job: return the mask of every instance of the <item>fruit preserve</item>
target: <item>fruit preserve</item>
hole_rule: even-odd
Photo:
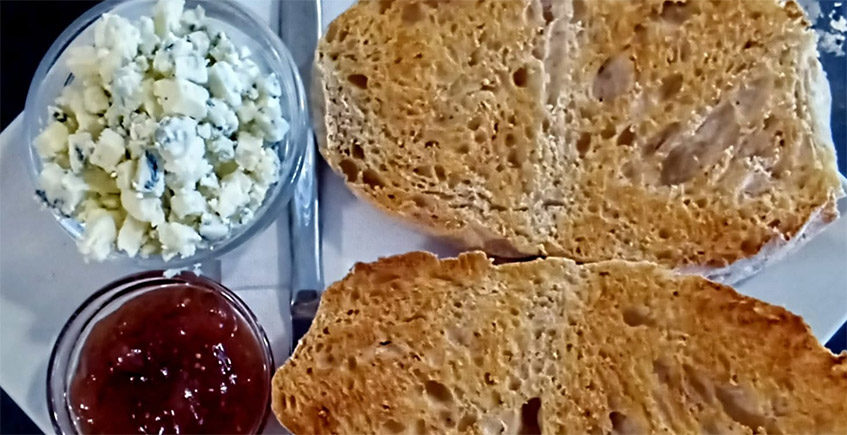
[[[70,378],[67,400],[77,430],[83,433],[251,433],[261,429],[268,405],[270,370],[266,345],[228,297],[216,289],[187,281],[145,291],[130,298],[95,323],[80,347],[77,365]]]

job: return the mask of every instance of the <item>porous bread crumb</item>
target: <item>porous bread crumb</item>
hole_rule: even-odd
[[[814,34],[796,2],[756,1],[521,1],[452,2],[385,0],[358,2],[330,25],[317,50],[315,82],[316,121],[322,152],[333,169],[346,178],[353,191],[389,212],[469,247],[508,257],[555,255],[587,262],[613,258],[654,261],[671,267],[690,266],[723,267],[739,259],[751,257],[772,240],[791,239],[815,212],[828,222],[836,217],[835,200],[841,195],[829,125],[829,91],[817,57]]]
[[[348,276],[328,288],[311,329],[272,380],[272,409],[281,423],[295,434],[344,433],[480,433],[484,434],[553,433],[598,434],[666,433],[815,434],[847,432],[847,351],[834,356],[817,342],[801,319],[781,308],[739,295],[730,288],[693,276],[684,277],[652,264],[611,261],[579,266],[571,260],[551,259],[495,266],[480,252],[441,261],[429,253],[412,253],[356,266]]]

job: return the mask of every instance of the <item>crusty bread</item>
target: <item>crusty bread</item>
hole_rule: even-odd
[[[570,260],[556,258],[495,266],[480,252],[442,261],[427,253],[412,253],[356,266],[350,274],[325,292],[314,325],[272,380],[273,411],[282,424],[297,434],[434,433],[466,432],[487,434],[542,433],[781,433],[790,434],[847,433],[847,351],[837,357],[821,347],[802,320],[784,309],[739,295],[730,288],[698,277],[679,275],[657,265],[616,260],[579,266]]]
[[[827,223],[837,216],[835,201],[841,194],[829,124],[830,93],[817,56],[814,35],[796,3],[771,0],[739,1],[586,0],[404,1],[360,1],[333,22],[318,46],[313,87],[316,125],[322,153],[333,169],[344,176],[354,192],[391,213],[490,254],[511,257],[542,255],[565,256],[583,262],[618,259],[654,261],[672,267],[719,268],[754,255],[770,242],[789,240],[814,216]]]

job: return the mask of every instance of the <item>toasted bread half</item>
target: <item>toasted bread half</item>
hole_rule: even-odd
[[[515,434],[520,433],[755,433],[814,434],[847,432],[847,354],[833,355],[817,342],[802,319],[781,308],[737,294],[733,289],[695,276],[682,276],[650,263],[614,260],[579,266],[571,260],[556,258],[495,266],[479,251],[443,261],[427,253],[412,253],[355,266],[351,273],[326,291],[311,329],[272,380],[272,410],[282,424],[296,434],[433,433]]]
[[[647,260],[673,267],[720,268],[795,237],[808,221],[829,222],[837,216],[835,201],[841,194],[829,124],[830,92],[804,12],[793,1],[531,0],[381,1],[361,1],[331,23],[317,49],[313,90],[321,151],[333,169],[344,176],[353,191],[385,210],[471,248],[506,257],[564,256],[583,262],[611,259]]]

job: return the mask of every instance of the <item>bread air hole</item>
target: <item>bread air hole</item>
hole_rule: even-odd
[[[402,12],[402,20],[407,24],[413,24],[421,20],[426,16],[420,4],[418,3],[410,3],[405,5]]]
[[[380,0],[378,6],[379,4],[379,10],[380,14],[382,14],[386,12],[391,6],[393,4],[394,0]]]
[[[654,321],[649,317],[650,310],[647,306],[639,305],[634,306],[630,306],[623,309],[622,313],[624,322],[628,325],[634,327],[644,325],[651,325]]]
[[[572,22],[577,22],[582,21],[585,15],[587,7],[586,6],[585,0],[573,0],[573,13],[571,19]]]
[[[362,181],[366,184],[372,189],[383,188],[385,185],[383,178],[375,171],[371,169],[366,169],[362,174]]]
[[[367,89],[368,83],[368,79],[366,75],[360,74],[350,74],[347,78],[350,83],[357,87],[361,89]]]
[[[759,248],[759,244],[756,240],[750,239],[746,239],[742,241],[740,246],[743,252],[748,255],[753,255],[758,252]]]
[[[540,398],[535,397],[530,399],[521,406],[521,412],[520,427],[517,429],[519,434],[542,434],[542,424],[540,416],[542,403]]]
[[[669,76],[663,79],[660,89],[660,95],[663,100],[667,100],[673,97],[681,90],[683,82],[683,78],[682,74],[677,73]]]
[[[777,426],[773,418],[764,416],[761,412],[754,396],[740,386],[734,385],[718,386],[715,391],[718,399],[727,415],[737,422],[749,428],[755,433],[759,427],[765,428],[768,433],[778,434],[783,432]]]
[[[645,433],[642,427],[638,424],[636,420],[619,411],[613,411],[609,414],[609,418],[612,425],[612,435],[635,434]]]
[[[683,2],[669,1],[665,1],[662,6],[662,10],[660,16],[664,21],[674,24],[679,25],[685,22],[692,14],[692,9],[690,5]]]
[[[434,165],[433,168],[435,175],[439,181],[443,181],[446,179],[446,175],[444,167],[440,165]]]
[[[388,433],[392,433],[394,434],[401,433],[405,430],[405,426],[401,423],[392,419],[388,419],[384,424],[385,431]]]
[[[553,21],[555,17],[552,8],[552,0],[540,0],[543,6],[542,11],[542,15],[545,23],[549,25]]]
[[[345,175],[347,182],[351,183],[356,182],[358,178],[359,170],[357,164],[352,160],[348,159],[344,159],[338,164],[343,174]]]
[[[671,376],[671,369],[667,362],[659,359],[653,361],[653,372],[659,382],[664,385],[669,385],[672,379]]]
[[[457,428],[458,432],[463,432],[470,428],[470,427],[476,423],[477,419],[475,415],[470,414],[466,414],[459,420]]]
[[[456,422],[455,421],[453,415],[450,411],[444,411],[440,412],[439,416],[445,427],[450,428],[454,427]]]
[[[523,162],[523,158],[518,150],[512,149],[509,153],[507,157],[508,162],[512,167],[516,168],[521,166]]]
[[[581,157],[585,156],[586,153],[590,150],[591,142],[591,134],[587,133],[582,133],[579,138],[576,144],[576,149],[580,156]]]
[[[422,435],[426,433],[427,431],[427,427],[425,421],[422,419],[418,419],[415,424],[414,433],[418,435]]]
[[[512,76],[515,86],[520,87],[526,87],[527,83],[528,76],[527,67],[521,67],[514,72]]]
[[[450,389],[443,384],[432,380],[424,382],[424,389],[428,397],[435,402],[441,404],[448,404],[452,402],[453,398]]]
[[[414,173],[423,177],[430,178],[434,177],[433,176],[433,166],[424,165],[422,166],[418,166],[413,169],[413,173]]]
[[[608,124],[601,132],[601,137],[604,139],[609,139],[615,136],[617,132],[614,125],[612,124]]]
[[[635,133],[632,126],[629,126],[622,131],[618,136],[617,140],[617,144],[621,146],[631,146],[635,139]]]
[[[482,123],[482,121],[478,116],[474,116],[469,120],[468,125],[468,129],[472,131],[479,129]]]

